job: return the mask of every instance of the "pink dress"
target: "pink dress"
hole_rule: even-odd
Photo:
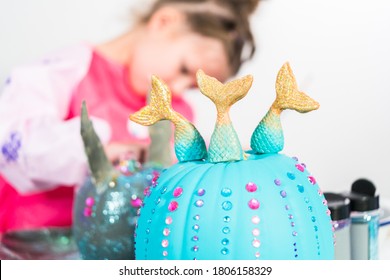
[[[5,85],[0,97],[0,233],[10,230],[22,230],[56,226],[62,227],[71,225],[74,193],[74,187],[82,184],[89,170],[80,134],[80,110],[82,101],[86,99],[88,111],[98,135],[103,143],[114,141],[148,141],[147,129],[129,121],[128,116],[146,104],[145,98],[135,94],[128,82],[128,68],[107,60],[87,45],[80,45],[52,55],[39,62],[17,68],[11,74]],[[193,119],[192,109],[184,99],[176,98],[173,102],[173,108],[191,120]]]

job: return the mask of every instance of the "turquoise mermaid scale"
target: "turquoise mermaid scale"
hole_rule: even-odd
[[[209,162],[219,162],[240,160],[244,160],[244,153],[240,144],[238,136],[231,123],[227,124],[216,124],[215,129],[213,133],[210,141],[209,150]],[[223,147],[230,147],[227,149]]]
[[[251,138],[251,148],[255,151],[261,154],[272,153],[276,153],[282,150],[284,146],[284,136],[283,132],[280,118],[280,114],[278,114],[273,110],[269,110],[265,117],[261,121],[256,128]]]
[[[207,151],[205,143],[203,138],[195,127],[191,123],[180,118],[176,123],[175,138],[175,145],[174,147],[176,156],[180,162],[195,160],[202,160],[207,158]]]

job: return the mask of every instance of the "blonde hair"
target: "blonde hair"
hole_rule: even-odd
[[[257,7],[260,0],[156,0],[149,11],[145,15],[141,17],[140,22],[144,23],[148,22],[154,13],[161,8],[165,6],[174,6],[181,10],[185,13],[190,29],[202,35],[218,39],[223,43],[233,75],[237,73],[243,63],[253,57],[256,49],[255,42],[250,26],[249,18]],[[243,50],[247,45],[249,52],[248,56],[243,58]]]

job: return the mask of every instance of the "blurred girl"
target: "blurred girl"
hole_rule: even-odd
[[[130,31],[115,39],[97,46],[79,45],[51,55],[36,63],[19,67],[13,70],[0,97],[0,232],[58,226],[70,226],[71,222],[74,191],[72,187],[81,185],[87,174],[88,166],[79,130],[81,101],[85,100],[96,131],[104,144],[108,157],[113,161],[126,152],[132,152],[137,156],[148,144],[148,136],[134,124],[128,122],[128,116],[145,105],[151,74],[156,75],[165,81],[173,93],[173,108],[192,121],[193,114],[190,106],[181,96],[188,89],[196,86],[195,73],[200,69],[222,81],[236,74],[244,60],[252,57],[255,48],[248,17],[258,4],[258,0],[227,1],[223,0],[156,0],[146,14],[142,16]],[[249,46],[249,57],[243,58],[243,46]]]

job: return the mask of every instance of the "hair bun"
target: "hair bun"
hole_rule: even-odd
[[[219,1],[222,7],[223,6],[231,6],[231,9],[239,13],[241,16],[246,17],[252,14],[256,9],[260,1],[261,0],[221,0]]]

